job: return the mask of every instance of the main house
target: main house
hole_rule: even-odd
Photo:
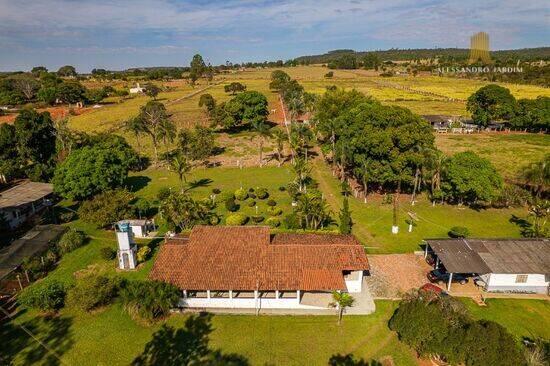
[[[550,240],[546,239],[435,239],[426,241],[426,255],[430,254],[434,255],[436,268],[442,266],[450,274],[448,287],[450,288],[453,274],[465,274],[473,276],[477,276],[486,291],[499,292],[548,293],[550,281]]]
[[[364,272],[370,269],[363,246],[352,235],[313,234],[279,234],[271,235],[269,227],[257,226],[196,226],[188,237],[178,236],[167,239],[161,247],[150,275],[151,279],[172,283],[182,290],[181,307],[204,309],[274,309],[327,310],[333,291],[349,292],[360,298],[366,286],[363,282]],[[375,310],[373,302],[368,312]]]
[[[15,229],[26,221],[32,216],[36,214],[46,207],[51,204],[51,198],[53,195],[53,188],[52,184],[27,181],[6,190],[0,193],[0,215],[2,215],[11,229]]]

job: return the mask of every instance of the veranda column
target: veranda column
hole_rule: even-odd
[[[299,306],[300,302],[300,290],[298,290],[296,291],[297,295],[297,303]]]
[[[280,294],[278,289],[277,291],[276,289],[275,294],[275,298],[278,299],[279,299]]]
[[[211,298],[211,294],[210,290],[205,291],[207,292],[207,299],[210,299]]]
[[[449,279],[448,282],[447,291],[449,292],[451,288],[452,278],[453,277],[453,273],[450,273]]]

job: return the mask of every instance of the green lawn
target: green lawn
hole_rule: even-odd
[[[509,220],[514,216],[525,217],[527,212],[523,208],[475,210],[464,206],[438,204],[434,206],[422,195],[413,207],[404,195],[401,199],[398,225],[400,230],[398,234],[392,234],[391,229],[393,218],[392,204],[383,204],[380,197],[375,198],[371,196],[366,204],[360,199],[350,198],[350,207],[354,223],[353,232],[361,242],[365,243],[368,252],[380,254],[385,253],[405,253],[420,249],[419,245],[423,239],[429,238],[446,237],[450,228],[457,225],[467,227],[473,237],[520,237],[520,228]],[[338,212],[342,205],[343,197],[340,192],[340,182],[333,177],[328,166],[320,160],[315,163],[313,170],[314,177],[318,182],[334,212]],[[409,212],[414,213],[418,219],[417,225],[410,234],[407,230],[408,226],[406,222]]]
[[[545,154],[550,154],[550,136],[542,134],[501,134],[446,135],[448,134],[436,134],[436,146],[448,155],[468,150],[474,151],[481,156],[490,160],[495,166],[502,176],[508,179],[517,180],[525,166],[531,163],[542,160]]]
[[[526,337],[532,339],[539,337],[547,339],[550,339],[550,302],[546,300],[501,299],[486,299],[487,307],[481,307],[476,304],[470,299],[463,299],[463,301],[472,315],[477,319],[485,319],[497,322],[505,327],[518,338]]]

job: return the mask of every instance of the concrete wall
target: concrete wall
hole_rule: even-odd
[[[528,274],[526,283],[516,283],[517,274],[493,274],[482,276],[486,283],[486,291],[518,292],[537,293],[547,293],[549,284],[545,275],[543,274]]]
[[[362,288],[363,272],[364,271],[355,271],[351,272],[347,277],[346,275],[345,281],[347,289],[349,293],[360,293]]]
[[[274,298],[260,298],[256,299],[252,298],[235,298],[231,299],[227,298],[182,298],[177,305],[181,307],[198,308],[213,308],[236,309],[257,309],[255,308],[265,309],[325,309],[324,308],[299,304],[299,299],[293,298],[276,299]]]

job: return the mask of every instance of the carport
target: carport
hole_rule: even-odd
[[[425,241],[425,258],[430,253],[435,256],[435,266],[436,270],[442,263],[449,274],[447,286],[447,291],[450,291],[453,275],[457,273],[476,275],[490,273],[490,269],[479,255],[475,247],[476,243],[470,243],[464,239],[430,239]]]

